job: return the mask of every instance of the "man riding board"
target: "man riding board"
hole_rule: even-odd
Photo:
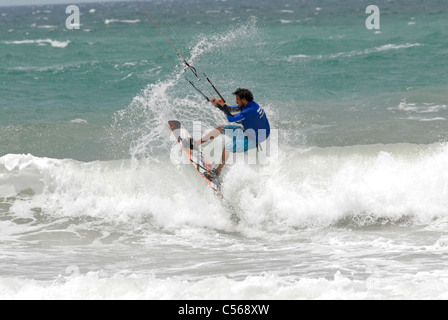
[[[253,94],[247,89],[239,88],[233,93],[235,95],[237,105],[229,107],[225,104],[214,99],[209,100],[213,105],[226,113],[229,123],[238,123],[241,125],[222,125],[213,130],[199,140],[195,141],[194,146],[196,148],[210,140],[214,139],[223,133],[233,139],[225,145],[222,152],[221,162],[218,167],[209,171],[204,175],[212,181],[218,178],[229,156],[229,152],[236,153],[244,152],[258,147],[259,143],[263,142],[268,139],[270,132],[270,127],[269,122],[263,108],[258,105],[254,100]],[[236,111],[241,109],[241,112],[233,116],[231,111]]]

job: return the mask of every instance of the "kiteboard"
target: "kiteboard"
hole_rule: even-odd
[[[200,150],[195,149],[192,145],[192,138],[186,129],[182,127],[181,123],[178,121],[169,121],[169,127],[174,135],[174,136],[182,149],[183,152],[190,162],[194,167],[199,174],[216,194],[218,196],[222,198],[220,181],[214,179],[213,181],[206,177],[205,173],[212,169],[212,165],[208,161]]]

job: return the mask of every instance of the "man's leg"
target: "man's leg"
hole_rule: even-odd
[[[199,147],[202,144],[210,140],[212,140],[222,134],[222,126],[219,126],[219,127],[213,130],[205,136],[203,137],[199,140],[195,141],[195,147]]]
[[[227,152],[225,147],[224,146],[222,153],[222,157],[221,162],[216,169],[216,170],[218,173],[218,175],[220,175],[223,168],[225,164],[229,157],[229,153]]]

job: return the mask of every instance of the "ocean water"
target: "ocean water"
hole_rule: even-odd
[[[166,121],[176,119],[192,129],[196,120],[204,132],[226,121],[223,115],[209,106],[184,79],[183,67],[174,50],[135,2],[80,4],[80,30],[66,29],[66,5],[0,7],[0,299],[448,299],[448,273],[448,8],[445,1],[375,1],[380,10],[380,30],[365,28],[367,1],[305,0],[259,1],[174,0],[141,2],[178,49],[199,71],[207,73],[229,102],[236,87],[249,87],[265,110],[278,136],[278,157],[263,166],[238,162],[223,170],[223,194],[233,210],[213,194],[194,170],[179,160]],[[232,218],[236,211],[239,223]]]

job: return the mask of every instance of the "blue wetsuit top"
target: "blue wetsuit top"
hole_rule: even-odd
[[[227,115],[228,122],[241,122],[244,128],[246,134],[250,139],[254,140],[258,143],[265,141],[269,137],[270,133],[270,127],[269,122],[265,113],[263,109],[255,102],[251,101],[244,107],[240,113],[232,117]],[[234,106],[230,106],[230,108],[234,108],[239,107],[236,105]]]

